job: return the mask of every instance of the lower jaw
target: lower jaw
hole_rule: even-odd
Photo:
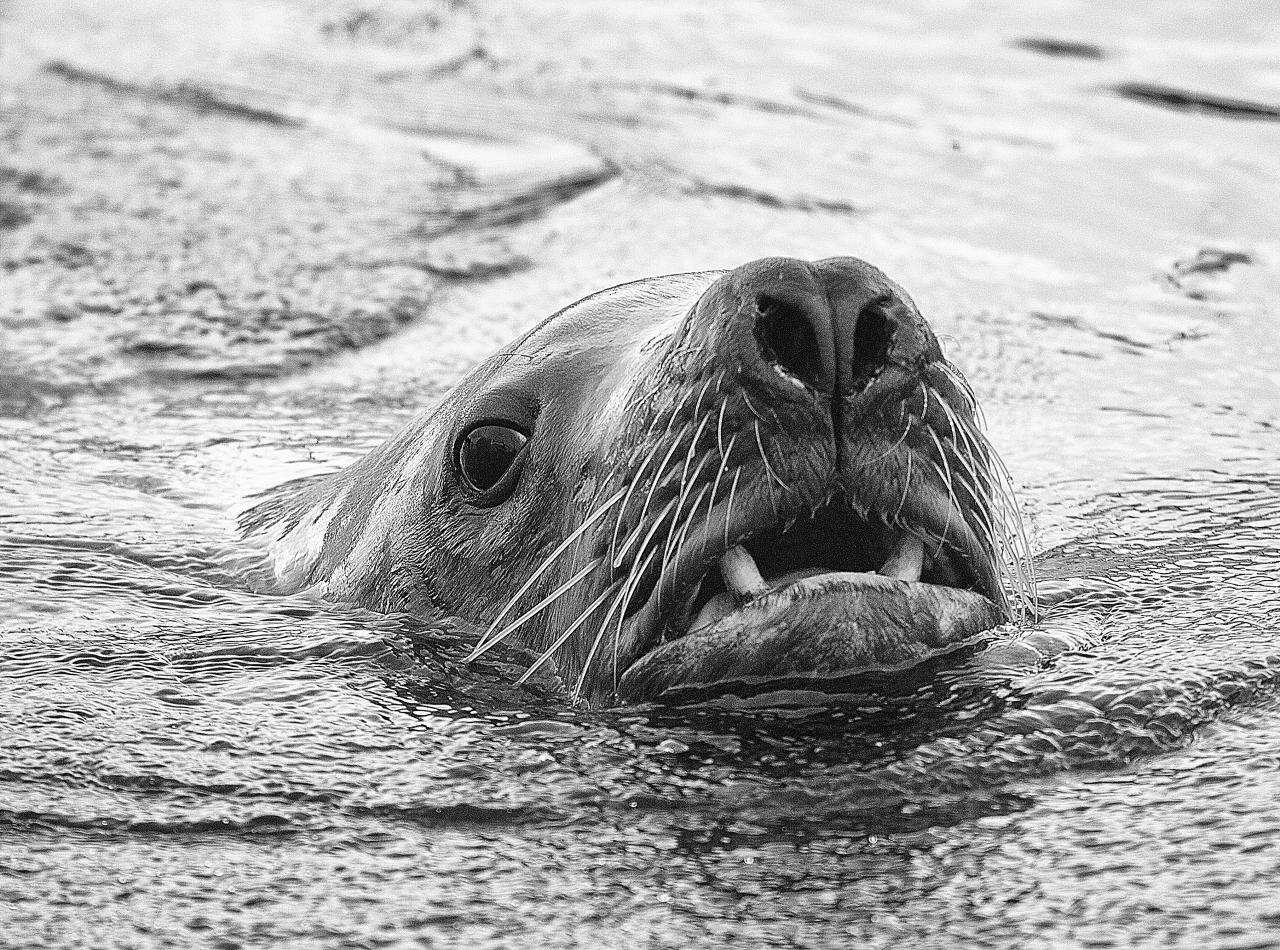
[[[742,607],[675,640],[657,646],[637,659],[625,672],[618,683],[619,699],[636,702],[668,700],[688,691],[706,692],[739,684],[755,685],[775,680],[833,680],[870,672],[882,672],[909,667],[967,644],[1007,619],[1002,609],[982,595],[970,591],[870,574],[837,572],[806,577],[751,600]]]

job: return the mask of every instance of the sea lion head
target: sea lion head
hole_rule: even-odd
[[[1016,517],[998,461],[979,429],[973,395],[907,294],[876,267],[843,256],[814,262],[769,257],[729,271],[673,275],[630,283],[597,293],[560,311],[478,366],[436,407],[353,467],[260,505],[244,518],[245,528],[268,544],[277,585],[289,591],[319,585],[323,594],[383,610],[438,609],[482,628],[474,655],[512,637],[555,666],[575,696],[645,698],[720,681],[824,677],[911,661],[1009,619],[1028,594]]]

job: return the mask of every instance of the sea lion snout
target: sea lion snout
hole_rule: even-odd
[[[724,349],[744,374],[766,388],[794,394],[797,388],[809,390],[820,397],[845,402],[903,382],[917,368],[940,357],[938,342],[906,293],[877,268],[851,256],[812,262],[780,257],[755,260],[723,275],[704,295],[695,311],[698,320],[724,328]],[[898,372],[885,374],[893,366]]]

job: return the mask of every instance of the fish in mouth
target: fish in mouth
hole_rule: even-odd
[[[978,424],[976,399],[906,294],[875,268],[849,257],[808,264],[784,259],[762,260],[730,272],[705,292],[667,342],[653,376],[673,384],[656,391],[646,381],[629,396],[617,463],[592,484],[598,502],[544,568],[574,549],[563,582],[522,612],[519,593],[491,623],[472,655],[477,656],[562,600],[571,605],[554,637],[544,637],[536,666],[558,657],[575,674],[574,695],[650,701],[739,684],[815,682],[907,666],[972,641],[978,634],[1034,609],[1034,580],[1009,479]]]
[[[552,669],[575,700],[597,703],[678,699],[688,692],[747,684],[823,680],[911,665],[1034,610],[1034,582],[1009,478],[981,428],[974,395],[907,294],[874,266],[848,256],[812,262],[768,257],[729,271],[670,275],[612,287],[563,309],[476,367],[442,402],[357,463],[333,475],[283,487],[241,517],[242,528],[265,549],[274,591],[310,590],[378,610],[448,615],[478,626],[471,662],[506,642],[533,651],[525,676]]]

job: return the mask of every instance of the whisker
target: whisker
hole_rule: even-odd
[[[699,557],[705,556],[716,499],[722,477],[727,468],[726,460],[721,456],[720,465],[711,485],[711,490],[707,500],[707,508],[704,522],[708,528],[703,534],[699,549]],[[691,513],[691,518],[697,518],[697,511],[696,507]]]
[[[730,544],[729,536],[730,526],[732,522],[732,511],[739,480],[742,472],[741,465],[735,469],[735,472],[729,495],[724,527],[724,542],[726,550],[729,548]]]
[[[711,498],[708,510],[708,518],[710,518],[711,512],[714,507],[714,501],[719,489],[719,486],[722,478],[727,471],[729,458],[727,453],[722,452],[720,465],[713,482]],[[735,444],[738,433],[734,433],[730,439],[728,451],[731,453]],[[726,532],[728,524],[726,519]]]
[[[702,386],[694,406],[693,415],[695,418],[700,417],[702,401],[705,396],[707,390],[713,381],[716,381],[717,377],[713,376],[707,379]]]
[[[578,701],[593,659],[611,619],[614,613],[627,598],[626,588],[625,584],[623,588],[610,606],[597,632],[584,662],[577,681],[571,693],[574,702]]]
[[[850,470],[852,471],[859,471],[862,469],[878,463],[896,452],[906,439],[912,427],[912,416],[908,414],[905,416],[906,422],[902,434],[898,438],[887,450],[874,458],[864,462]]]
[[[776,520],[778,516],[778,502],[774,487],[775,481],[780,488],[785,493],[789,490],[789,486],[776,475],[769,461],[763,442],[758,421],[753,424],[756,441],[762,463],[768,476],[768,480],[771,505]]]
[[[683,485],[679,498],[675,513],[671,520],[671,527],[668,533],[665,556],[669,554],[675,525],[680,519],[683,507],[688,498],[688,494],[697,483],[697,479],[712,453],[708,452],[703,455],[688,481],[687,485]],[[695,509],[699,502],[694,502]]]
[[[946,522],[944,526],[943,535],[934,554],[935,559],[940,554],[949,530],[953,509],[958,508],[958,501],[955,494],[949,463],[946,453],[932,426],[926,425],[925,427],[937,448],[939,456],[945,469],[945,482],[948,493],[948,506]]]
[[[903,495],[899,505],[892,519],[896,525],[909,495],[911,479],[913,454],[909,449],[906,454],[907,458],[907,467],[903,489]]]
[[[624,605],[624,609],[618,612],[616,625],[614,629],[612,648],[612,671],[614,692],[617,692],[618,670],[618,650],[622,627],[626,618],[625,605],[629,602],[649,565],[657,553],[657,549],[653,548],[641,563],[637,558],[637,563],[632,565],[632,570],[625,585],[620,602]],[[602,635],[609,623],[609,618],[607,615],[601,630]]]
[[[708,451],[702,457],[694,471],[692,479],[688,480],[686,484],[682,483],[679,499],[669,524],[663,555],[664,560],[669,557],[676,532],[676,526],[680,521],[683,508],[688,498],[688,494],[711,455]],[[701,500],[702,495],[700,493],[693,506],[694,511]],[[661,604],[661,586],[659,585],[657,592]],[[702,491],[706,492],[707,486],[704,485]]]
[[[561,597],[603,563],[603,558],[594,558],[580,570],[496,635],[489,638],[481,645],[474,649],[465,662],[474,660],[495,646],[528,621]]]
[[[541,665],[553,657],[569,638],[604,601],[610,594],[615,593],[618,586],[621,582],[617,581],[605,588],[593,601],[588,607],[583,610],[573,622],[554,642],[516,681],[516,685],[521,685],[526,682]]]
[[[663,439],[670,434],[675,421],[692,393],[692,389],[685,389],[681,397],[673,407],[667,421],[664,431]]]
[[[560,554],[597,521],[624,495],[621,489],[602,504],[572,533],[559,544],[521,586],[500,612],[481,638],[480,642],[464,662],[469,662],[480,655],[487,639],[499,625],[519,600],[546,571]]]
[[[1026,534],[1025,525],[1017,499],[1012,476],[1001,457],[983,434],[982,439],[995,466],[1003,481],[1004,493],[1011,519],[1014,525],[1025,562],[1026,578],[1028,586],[1027,593],[1035,610],[1038,614],[1038,595],[1036,591],[1035,567],[1029,539]]]
[[[998,531],[988,511],[979,508],[972,511],[973,519],[971,526],[979,536],[978,540],[983,543],[987,552],[994,558],[998,557],[1003,561],[1007,548],[1004,531]],[[985,504],[981,501],[982,497],[963,473],[957,472],[953,475],[980,504]]]
[[[672,547],[670,539],[667,548],[664,552],[663,574],[660,574],[655,592],[659,597],[663,587],[663,578],[667,566],[674,565],[678,566],[688,532],[695,522],[694,514],[704,498],[710,490],[710,486],[704,485],[700,490],[692,506],[689,517],[685,519],[675,543],[675,556],[671,556]]]
[[[759,420],[753,423],[756,442],[761,460],[767,475],[771,475],[771,468],[764,450],[761,436],[759,428]],[[778,511],[777,498],[773,478],[767,476],[766,481],[769,491],[771,505],[776,519]]]
[[[1022,524],[1021,513],[1017,509],[1011,482],[1006,470],[996,463],[999,457],[985,438],[970,432],[963,426],[960,431],[964,436],[965,446],[963,450],[954,434],[952,442],[957,451],[956,456],[972,477],[974,485],[969,486],[999,517],[1003,530],[999,532],[1001,540],[998,544],[992,539],[992,555],[998,551],[1017,586],[1020,605],[1026,601],[1033,613],[1038,611],[1038,607],[1030,548]],[[988,466],[1003,476],[998,483],[989,472]],[[988,490],[978,495],[976,491],[976,484],[984,484]],[[980,452],[987,465],[978,465],[977,456]],[[995,535],[994,527],[988,520],[989,534]],[[982,438],[981,450],[974,438]],[[1013,529],[1011,538],[1009,527],[1010,523]]]
[[[987,470],[987,465],[979,463],[979,455],[985,464],[995,452],[984,438],[984,445],[980,448],[976,440],[976,435],[968,425],[961,421],[944,401],[942,404],[947,414],[951,428],[951,441],[959,460],[969,462],[968,468],[976,484],[985,486],[986,490],[982,495],[988,504],[1003,503],[1008,486],[998,483]]]
[[[1020,587],[1020,596],[1025,599],[1032,614],[1038,614],[1038,598],[1031,547],[1017,501],[1012,477],[999,454],[983,432],[966,432],[966,439],[972,445],[978,440],[981,444],[981,453],[999,478],[998,484],[993,484],[993,489],[1000,499],[1004,520],[1012,526],[1018,549],[1011,549],[1010,556],[1013,560]]]
[[[614,569],[618,568],[618,560],[616,551],[619,532],[623,523],[623,519],[631,498],[636,489],[641,483],[644,472],[662,445],[662,441],[655,441],[638,470],[631,480],[626,490],[626,496],[616,515],[610,547],[610,562]]]
[[[993,556],[1004,548],[1004,542],[996,544],[996,537],[1004,538],[1005,532],[996,532],[994,518],[1000,514],[998,510],[992,511],[996,504],[991,495],[989,483],[984,486],[974,462],[952,442],[956,450],[956,458],[965,471],[953,473],[969,491],[975,502],[975,517],[979,518],[986,526],[992,543],[991,552]],[[964,472],[968,473],[968,478],[964,478]],[[1002,526],[1005,519],[1000,517]]]
[[[696,429],[688,447],[681,477],[681,485],[683,489],[688,477],[689,467],[696,452],[697,446],[704,431],[706,425],[710,420],[710,414],[701,417],[701,421]]]
[[[981,406],[970,383],[956,367],[944,359],[931,364],[950,380],[977,415],[981,423],[985,427],[985,420]]]
[[[637,526],[630,537],[634,537],[636,533],[642,529],[654,494],[660,482],[664,480],[667,471],[667,467],[679,444],[678,440],[674,440],[658,470],[652,478],[646,498],[637,521]],[[629,539],[616,554],[613,561],[613,568],[617,569],[626,555],[629,545]]]
[[[671,513],[677,503],[678,499],[673,497],[664,505],[655,518],[637,549],[636,560],[647,550],[656,533],[660,530],[669,513]],[[642,521],[628,537],[624,545],[624,549],[629,548],[632,540],[645,530],[645,525]]]
[[[681,506],[687,495],[688,488],[690,484],[689,468],[706,425],[710,418],[709,414],[701,417],[701,421],[696,429],[688,447],[681,474],[679,489],[677,493]],[[708,452],[703,456],[692,478],[696,481],[697,476],[710,453]]]
[[[753,416],[759,421],[765,421],[762,415],[756,409],[750,398],[744,390],[741,395],[744,402]]]
[[[727,400],[722,398],[720,404],[720,408],[717,425],[717,446],[722,459],[726,458],[726,454],[724,446],[723,433],[724,420],[727,407]]]

